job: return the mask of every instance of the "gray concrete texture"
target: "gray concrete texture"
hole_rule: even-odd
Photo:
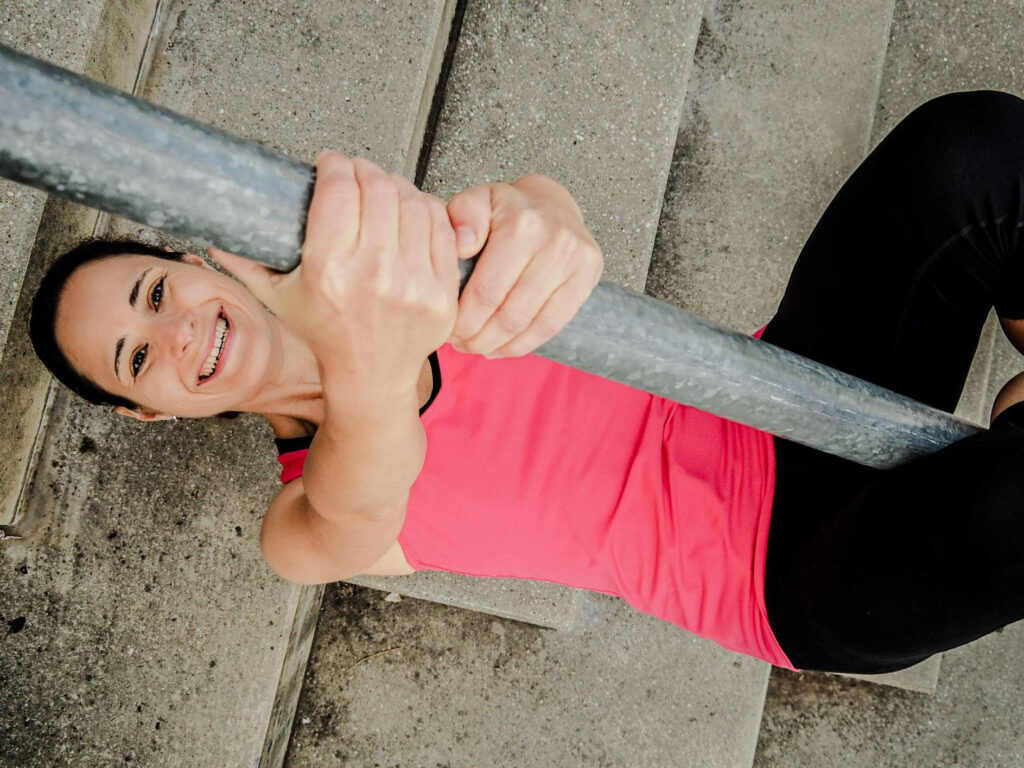
[[[262,562],[257,543],[260,517],[278,486],[271,431],[257,417],[143,425],[59,395],[30,497],[30,516],[40,524],[28,540],[0,545],[4,663],[0,670],[0,764],[23,767],[60,765],[250,766],[260,756],[299,589],[276,578]],[[312,161],[320,150],[333,147],[368,156],[393,170],[405,167],[442,6],[410,2],[397,7],[333,2],[312,6],[297,1],[264,5],[255,15],[244,3],[175,3],[144,96],[157,102]],[[152,236],[134,225],[116,221],[113,231]]]
[[[942,671],[935,695],[927,695],[830,676],[773,670],[754,767],[759,768],[1011,768],[1024,765],[1024,731],[1020,728],[1024,674],[1018,659],[1024,651],[1024,625],[1019,623],[943,655]]]
[[[0,457],[0,524],[10,524],[15,516],[19,495],[45,402],[48,377],[34,362],[25,332],[28,296],[40,269],[59,249],[92,232],[97,218],[96,212],[73,204],[47,203],[43,193],[0,179],[0,392],[0,432],[6,439],[6,449]],[[126,90],[132,90],[157,0],[118,1],[34,2],[11,0],[0,7],[0,43]]]
[[[568,187],[582,207],[586,223],[606,255],[605,278],[641,291],[645,280],[685,87],[693,54],[701,5],[699,1],[613,2],[508,3],[485,0],[468,5],[423,186],[445,197],[468,185],[490,181],[511,180],[530,172],[547,173]]]
[[[386,577],[362,575],[346,580],[353,584],[378,590],[391,591],[413,598],[425,599],[451,606],[490,614],[555,629],[569,629],[574,623],[578,590],[546,582],[498,578],[480,578],[438,571],[427,571],[409,576]]]
[[[839,1],[788,4],[713,0],[706,5],[646,293],[745,332],[753,332],[772,317],[801,246],[835,192],[865,155],[893,0]]]
[[[6,0],[0,7],[0,43],[79,72],[84,70],[105,3],[101,0],[82,2],[74,0]],[[0,350],[7,337],[28,259],[46,197],[43,193],[0,179],[0,314]]]
[[[608,596],[581,593],[579,614],[571,631],[554,632],[408,600],[391,606],[382,592],[356,592],[342,586],[327,592],[286,765],[296,768],[319,765],[674,765],[749,766],[762,706],[767,664],[724,650]],[[563,180],[581,202],[587,222],[607,254],[606,277],[624,283],[642,283],[649,259],[699,17],[699,6],[645,3],[642,8],[580,3],[541,6],[472,2],[467,8],[424,185],[443,195],[481,181],[514,178],[535,169]]]
[[[286,764],[292,768],[327,766],[440,766],[455,768],[486,766],[585,768],[632,766],[691,766],[748,768],[759,722],[741,702],[761,702],[769,666],[730,652],[657,619],[639,614],[618,598],[586,592],[581,596],[579,617],[572,631],[557,631],[408,599],[388,603],[384,593],[341,586],[326,597]]]
[[[1024,650],[1024,630],[1019,623],[944,654],[936,694],[931,697],[813,674],[797,676],[775,670],[769,690],[755,767],[774,766],[828,768],[832,766],[1015,766],[1024,764],[1019,723],[1023,710],[1018,660]],[[963,5],[946,1],[925,3],[897,0],[881,83],[880,96],[870,142],[871,148],[903,117],[922,102],[948,91],[994,88],[1024,96],[1024,7],[1007,0]],[[987,426],[991,403],[1004,382],[1022,369],[1021,359],[990,316],[957,412]]]

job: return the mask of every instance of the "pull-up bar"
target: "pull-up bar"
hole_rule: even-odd
[[[287,271],[298,265],[314,176],[311,166],[0,45],[0,174],[11,179]],[[607,281],[601,281],[573,320],[534,354],[871,466],[886,468],[937,450],[981,429],[954,416],[783,349],[714,324],[681,309]],[[477,259],[460,260],[461,286],[466,284]]]

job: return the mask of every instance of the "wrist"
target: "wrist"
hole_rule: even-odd
[[[342,411],[346,413],[362,410],[373,413],[391,410],[410,402],[415,406],[418,401],[418,371],[384,376],[369,374],[363,370],[346,365],[342,362],[318,362],[321,382],[325,400],[325,414]]]

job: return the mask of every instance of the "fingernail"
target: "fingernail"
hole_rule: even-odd
[[[470,226],[463,225],[456,228],[456,236],[457,246],[460,252],[472,246],[475,242],[475,232]]]

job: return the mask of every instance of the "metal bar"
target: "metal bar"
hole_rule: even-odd
[[[214,245],[283,271],[298,265],[314,174],[308,165],[0,45],[0,175],[208,245]],[[681,309],[603,280],[571,323],[535,354],[864,464],[884,469],[939,449],[982,429],[958,418],[819,363],[712,323]],[[477,259],[459,261],[464,287]]]

